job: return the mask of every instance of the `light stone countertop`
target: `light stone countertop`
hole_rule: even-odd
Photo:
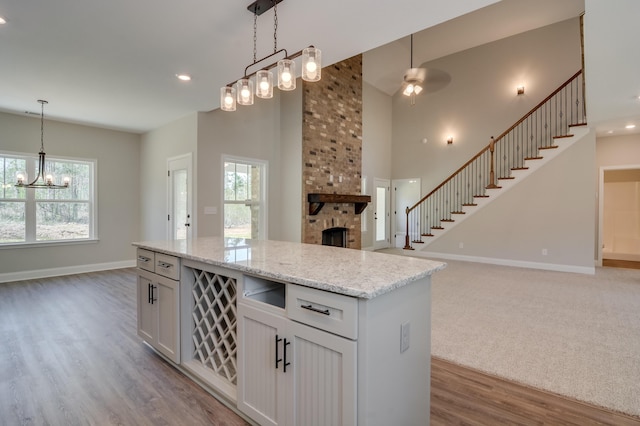
[[[190,240],[133,242],[137,247],[252,274],[279,281],[288,282],[332,292],[367,299],[371,299],[425,277],[445,268],[447,263],[419,258],[326,246],[288,242],[235,239],[215,237],[207,237]]]

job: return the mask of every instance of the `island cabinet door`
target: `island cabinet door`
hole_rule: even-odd
[[[147,276],[140,274],[137,278],[137,321],[138,335],[144,340],[153,345],[156,335],[156,313],[154,305],[152,303],[152,293],[154,290],[153,280]]]
[[[287,389],[284,375],[284,335],[287,319],[283,317],[243,304],[238,304],[238,363],[237,408],[261,425],[286,425]]]
[[[343,426],[357,425],[357,397],[356,341],[351,340],[292,321],[288,325],[288,339],[292,339],[288,357],[292,361],[286,374],[294,373],[286,378],[291,381],[289,389],[291,405],[288,424],[292,425]]]

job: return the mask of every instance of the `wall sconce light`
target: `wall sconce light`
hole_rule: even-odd
[[[450,135],[447,139],[447,143],[448,145],[453,144],[453,137],[451,136]]]
[[[523,95],[525,91],[525,89],[524,85],[521,85],[517,87],[517,95]]]

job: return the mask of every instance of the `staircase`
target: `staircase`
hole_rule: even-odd
[[[508,129],[496,138],[492,138],[488,145],[417,203],[406,209],[406,225],[405,250],[420,250],[427,246],[449,230],[539,169],[589,132],[586,126],[586,111],[584,99],[584,83],[582,71],[579,71]]]

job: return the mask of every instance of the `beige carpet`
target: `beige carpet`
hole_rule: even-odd
[[[640,269],[597,268],[594,276],[580,274],[544,271],[447,260],[448,267],[434,276],[432,287],[432,354],[450,361],[542,389],[633,415],[640,416]]]
[[[432,297],[432,355],[543,389],[634,415],[640,415],[640,270],[599,268],[594,276],[448,261],[449,267],[434,277]]]

